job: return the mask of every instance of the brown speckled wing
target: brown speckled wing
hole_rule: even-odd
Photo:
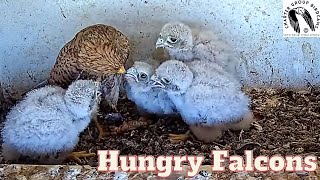
[[[76,79],[81,71],[78,67],[77,65],[77,61],[74,56],[74,50],[71,46],[72,41],[70,41],[61,49],[59,54],[56,60],[56,62],[52,70],[51,71],[48,81],[49,84],[54,85],[60,86],[64,88],[68,87],[74,79]]]

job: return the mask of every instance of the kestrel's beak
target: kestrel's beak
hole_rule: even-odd
[[[164,44],[164,40],[162,38],[158,38],[156,44],[156,48],[163,48],[166,46]]]
[[[120,74],[125,74],[126,72],[125,68],[123,67],[125,66],[121,66],[118,70],[117,73]]]

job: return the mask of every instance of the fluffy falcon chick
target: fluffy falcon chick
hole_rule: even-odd
[[[193,74],[195,78],[193,83],[205,84],[209,84],[213,86],[223,86],[227,84],[227,86],[232,86],[232,88],[241,89],[242,85],[234,76],[227,72],[220,66],[215,63],[214,63],[207,61],[186,61],[188,62],[183,62],[186,64]],[[207,72],[210,72],[213,71],[215,76],[214,78],[209,76],[211,75]],[[205,77],[203,78],[197,78],[199,77]]]
[[[79,134],[87,127],[91,120],[92,116],[96,113],[99,100],[99,92],[100,84],[90,80],[79,80],[72,83],[66,91],[60,87],[54,86],[46,86],[42,88],[34,90],[28,93],[25,98],[14,107],[11,110],[7,116],[2,133],[3,140],[2,151],[3,155],[6,160],[18,160],[20,156],[28,156],[36,159],[40,157],[40,163],[46,163],[53,164],[60,163],[70,155],[69,157],[81,162],[79,157],[95,156],[95,153],[75,152],[71,153],[73,149],[77,144],[79,139]]]
[[[139,111],[140,115],[144,116],[148,116],[148,114],[153,114],[158,116],[175,114],[176,112],[174,105],[168,97],[165,91],[159,88],[153,88],[150,79],[154,72],[155,68],[151,65],[145,62],[140,61],[136,61],[131,68],[128,69],[125,78],[127,83],[126,84],[127,97],[136,104]]]
[[[125,70],[124,66],[128,58],[130,50],[128,38],[122,33],[113,27],[111,26],[100,24],[96,24],[85,28],[78,32],[73,39],[68,42],[60,51],[55,64],[50,74],[48,81],[49,85],[56,85],[65,88],[77,79],[85,79],[102,80],[102,95],[108,104],[115,110],[118,101],[120,88],[122,86]],[[102,137],[106,134],[100,124],[95,120],[96,125],[99,131],[99,137]]]
[[[156,48],[163,48],[167,49],[171,59],[174,59],[184,61],[191,61],[197,59],[202,61],[204,60],[216,63],[228,72],[237,77],[239,77],[238,69],[240,64],[240,58],[233,48],[229,45],[215,33],[211,31],[202,31],[196,30],[192,31],[190,27],[180,22],[173,22],[165,24],[162,28],[156,43]]]
[[[214,71],[209,71],[206,73],[200,73],[195,75],[185,63],[177,60],[170,60],[161,64],[156,70],[151,79],[155,81],[153,86],[162,88],[167,92],[169,97],[172,101],[185,122],[189,125],[192,132],[199,140],[206,142],[211,142],[222,135],[222,131],[228,129],[245,129],[249,128],[252,121],[254,120],[251,112],[249,108],[249,98],[241,91],[237,85],[234,85],[232,81],[228,81],[227,77],[219,75],[220,74]],[[201,81],[203,78],[208,80]],[[211,80],[211,84],[207,82]]]

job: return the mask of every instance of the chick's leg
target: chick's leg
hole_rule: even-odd
[[[93,115],[93,120],[95,124],[95,125],[97,128],[99,133],[98,138],[100,140],[109,135],[111,134],[107,131],[105,131],[101,124],[98,122],[97,115],[95,115],[94,117]]]
[[[252,112],[250,112],[246,114],[239,122],[230,124],[227,125],[227,128],[233,130],[237,131],[238,130],[248,130],[251,126],[252,123],[256,121],[255,120],[254,116]]]
[[[76,161],[76,162],[81,164],[82,162],[80,158],[88,157],[92,157],[97,155],[94,153],[88,153],[85,151],[80,151],[78,152],[73,152],[69,154],[68,159],[71,160]]]
[[[224,125],[218,125],[216,126],[209,127],[197,126],[190,126],[190,129],[193,134],[197,139],[206,143],[209,143],[214,141],[220,137],[221,137],[223,132],[225,128]]]
[[[191,132],[189,129],[186,133],[182,134],[169,134],[169,139],[170,139],[174,142],[179,142],[189,140],[187,139],[191,138]]]

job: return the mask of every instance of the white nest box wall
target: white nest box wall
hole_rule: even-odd
[[[283,24],[282,11],[282,1],[276,0],[241,0],[237,1],[229,0],[219,0],[215,1],[207,0],[198,1],[186,0],[100,0],[60,0],[54,1],[32,0],[20,0],[14,1],[2,0],[0,4],[2,15],[0,19],[0,32],[1,78],[2,86],[6,91],[15,93],[32,87],[46,78],[55,61],[57,55],[61,47],[81,29],[91,24],[102,23],[113,25],[128,36],[134,44],[132,55],[133,60],[137,60],[142,57],[148,56],[153,49],[160,28],[167,22],[173,20],[180,20],[192,26],[197,24],[207,28],[213,28],[218,32],[241,53],[242,61],[242,75],[246,85],[253,86],[300,87],[309,84],[320,85],[320,60],[319,56],[320,38],[284,38],[282,31]]]

